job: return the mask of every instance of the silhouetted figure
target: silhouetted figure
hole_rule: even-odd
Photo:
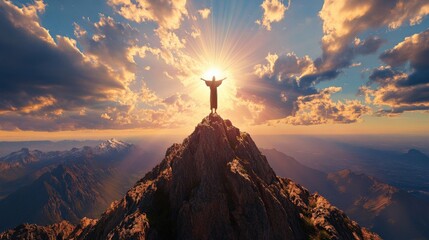
[[[216,114],[217,106],[217,87],[221,85],[222,81],[226,79],[226,78],[216,81],[215,76],[213,76],[212,80],[206,80],[202,78],[200,79],[204,81],[205,81],[206,85],[210,87],[210,108],[212,114],[213,112],[213,108],[215,111]]]

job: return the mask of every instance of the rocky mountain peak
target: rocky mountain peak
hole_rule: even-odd
[[[128,191],[124,198],[114,203],[94,225],[88,227],[84,238],[91,239],[117,238],[122,239],[288,239],[318,238],[329,237],[333,239],[369,239],[378,237],[360,228],[356,223],[347,218],[344,214],[317,195],[312,195],[305,189],[287,179],[277,177],[249,135],[234,127],[229,120],[223,120],[218,114],[210,114],[197,125],[193,133],[180,144],[175,144],[168,149],[164,160]]]
[[[217,114],[210,114],[197,125],[193,133],[180,144],[174,144],[167,151],[164,160],[131,188],[123,198],[113,203],[99,219],[77,227],[79,235],[74,237],[80,239],[310,239],[378,239],[378,236],[369,232],[350,219],[341,211],[329,204],[327,200],[318,195],[312,195],[304,188],[288,179],[277,177],[253,141],[249,134],[242,132],[228,120],[224,120]]]

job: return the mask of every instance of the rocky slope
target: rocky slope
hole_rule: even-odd
[[[326,192],[328,199],[338,198],[334,203],[356,219],[363,225],[369,227],[386,239],[398,240],[403,239],[429,239],[428,225],[429,221],[429,202],[414,196],[406,192],[379,181],[364,174],[357,174],[349,170],[344,170],[334,173],[328,174],[328,179],[334,186],[330,192]]]
[[[240,131],[228,121],[215,114],[211,114],[198,125],[193,133],[180,144],[175,144],[168,149],[164,160],[132,187],[122,199],[113,203],[109,209],[96,221],[85,221],[77,226],[72,233],[68,232],[60,236],[57,231],[47,231],[54,226],[47,226],[45,233],[52,232],[48,237],[62,239],[216,239],[379,239],[377,235],[369,232],[350,219],[340,210],[330,205],[328,201],[318,194],[312,195],[304,188],[288,179],[277,177],[249,135]],[[11,236],[26,236],[32,232],[37,236],[36,226],[26,226],[27,231],[22,231],[22,227],[1,234],[0,239],[11,239]],[[19,230],[21,235],[16,235]]]
[[[266,156],[271,165],[279,175],[287,177],[309,188],[310,191],[316,191],[323,195],[331,202],[346,212],[351,217],[356,220],[363,226],[367,227],[376,232],[382,237],[386,239],[398,240],[405,239],[429,239],[429,234],[427,230],[429,219],[429,201],[426,201],[397,188],[393,187],[374,178],[360,173],[356,173],[350,170],[343,170],[329,174],[313,169],[301,164],[293,158],[282,153],[274,149],[262,149],[263,154]]]

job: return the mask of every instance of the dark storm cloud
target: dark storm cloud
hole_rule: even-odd
[[[74,40],[64,37],[57,37],[56,43],[49,39],[46,30],[39,25],[35,16],[27,17],[25,12],[10,3],[2,1],[0,5],[0,31],[2,36],[0,40],[0,85],[0,112],[14,111],[18,112],[27,109],[27,113],[32,112],[32,105],[38,105],[33,109],[40,111],[44,108],[69,110],[84,106],[88,106],[92,108],[99,108],[110,101],[112,91],[123,89],[121,82],[117,81],[108,68],[101,64],[95,64],[88,60],[84,56],[75,46]]]

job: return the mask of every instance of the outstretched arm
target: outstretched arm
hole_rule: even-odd
[[[208,81],[210,80],[206,80],[202,78],[199,78],[204,81]]]
[[[217,81],[222,81],[226,79],[228,77],[226,77],[220,80]]]

